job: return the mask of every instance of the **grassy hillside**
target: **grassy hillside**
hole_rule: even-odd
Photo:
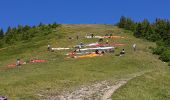
[[[150,76],[157,77],[155,78],[161,79],[160,73],[166,79],[166,73],[161,73],[169,70],[165,70],[167,65],[158,60],[157,56],[153,56],[148,48],[151,46],[153,47],[156,45],[153,43],[134,38],[131,32],[122,30],[114,26],[110,25],[63,25],[47,36],[43,37],[40,36],[35,38],[29,42],[23,43],[16,43],[15,45],[6,47],[0,50],[0,74],[1,72],[0,81],[0,95],[6,96],[11,100],[35,100],[44,99],[37,95],[40,94],[47,95],[47,96],[60,94],[64,90],[72,91],[74,88],[83,84],[90,84],[99,81],[108,80],[112,82],[118,79],[123,78],[127,78],[136,73],[140,72],[151,71],[154,73],[148,74],[133,80],[113,95],[113,98],[122,100],[124,96],[134,95],[127,93],[136,93],[132,90],[138,89],[132,86],[139,86],[139,89],[146,89],[142,87],[146,86],[148,90],[151,86],[154,91],[155,87],[150,83],[158,84],[153,81],[149,81]],[[47,52],[47,44],[51,43],[52,47],[72,47],[77,44],[81,42],[85,43],[89,43],[98,41],[98,39],[85,39],[84,36],[88,33],[93,33],[96,35],[104,35],[107,33],[112,33],[113,35],[117,35],[127,37],[124,39],[109,39],[109,42],[122,43],[127,45],[122,47],[117,47],[114,54],[107,54],[101,57],[78,59],[66,59],[65,54],[70,51]],[[28,60],[31,58],[35,58],[44,59],[48,61],[46,63],[32,64],[23,65],[19,68],[7,68],[6,65],[15,62],[18,57],[24,60]],[[126,55],[121,57],[115,56],[123,47],[126,51]],[[155,94],[146,95],[148,94],[143,92],[145,95],[135,95],[137,97],[133,99],[143,96],[146,100]],[[137,51],[133,52],[132,46],[133,42],[137,44]],[[77,34],[81,35],[79,40],[75,39]],[[61,34],[61,36],[57,38],[56,34]],[[73,40],[69,40],[68,37],[73,37]],[[148,80],[143,83],[144,79]]]
[[[151,73],[148,73],[130,81],[126,85],[122,87],[112,95],[112,99],[115,100],[169,100],[170,98],[170,86],[169,88],[170,82],[170,73],[169,75],[170,69],[168,68],[164,68],[159,70],[158,70]]]

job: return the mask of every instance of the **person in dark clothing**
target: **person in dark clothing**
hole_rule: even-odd
[[[101,38],[97,41],[99,42],[103,42],[103,39]]]
[[[71,37],[67,38],[70,40],[73,38]]]
[[[20,66],[21,64],[20,59],[17,59],[16,64],[16,66]]]
[[[83,46],[84,46],[83,42],[81,42],[80,45]]]
[[[104,50],[103,52],[102,50],[101,54],[105,54]]]
[[[125,54],[125,50],[123,48],[121,52],[120,51],[120,55],[121,55]]]
[[[92,32],[91,37],[92,38],[94,38],[94,34]]]
[[[95,50],[95,54],[99,54],[99,50]]]

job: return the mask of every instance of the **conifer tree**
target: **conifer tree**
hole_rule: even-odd
[[[127,17],[121,16],[120,21],[118,24],[119,27],[121,28],[125,28],[126,22],[127,21],[126,18]]]
[[[140,23],[138,23],[136,29],[135,33],[134,31],[134,36],[139,38],[140,37],[142,36],[143,31],[142,24]]]
[[[4,34],[3,29],[0,29],[0,38],[1,40],[4,36]]]

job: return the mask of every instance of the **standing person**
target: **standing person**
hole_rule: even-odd
[[[136,44],[133,44],[133,50],[136,51]]]
[[[51,51],[51,47],[48,43],[47,50],[50,51]]]
[[[16,66],[20,66],[21,64],[20,59],[17,59],[16,64]]]
[[[94,36],[93,32],[91,35],[91,38],[95,37]]]
[[[109,44],[109,40],[106,40],[106,44]]]
[[[79,38],[78,34],[76,37],[77,41]]]
[[[78,47],[79,52],[81,52],[82,45],[80,44]]]

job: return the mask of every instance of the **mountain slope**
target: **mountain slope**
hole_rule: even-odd
[[[133,37],[131,32],[123,30],[111,25],[62,25],[61,27],[57,28],[52,33],[45,37],[38,36],[38,37],[28,42],[24,43],[17,43],[13,45],[0,50],[0,57],[1,61],[0,66],[0,74],[1,72],[0,81],[0,95],[8,96],[7,97],[12,100],[36,100],[43,99],[46,97],[51,97],[55,96],[60,95],[66,91],[74,91],[77,87],[81,87],[81,85],[88,85],[103,81],[109,81],[110,84],[114,84],[115,81],[119,79],[131,77],[133,74],[143,72],[151,71],[155,71],[166,68],[166,65],[156,58],[158,57],[152,55],[149,49],[150,46],[154,47],[155,43],[148,42],[143,40],[137,39]],[[86,43],[90,43],[98,41],[98,39],[85,39],[84,36],[90,33],[97,35],[104,35],[108,33],[112,33],[113,35],[124,36],[126,39],[107,39],[112,43],[123,43],[127,45],[115,48],[115,53],[107,54],[103,56],[99,57],[79,59],[66,59],[65,54],[71,51],[67,51],[47,52],[47,44],[51,44],[52,47],[72,47],[81,42]],[[48,60],[44,63],[22,65],[20,68],[7,68],[6,65],[15,62],[17,58],[28,60],[34,58]],[[125,56],[120,57],[114,55],[119,53],[124,47],[126,52]],[[132,46],[133,42],[137,44],[137,51],[135,52],[133,51]],[[76,40],[77,33],[79,36],[79,40]],[[59,37],[57,37],[56,34],[63,34]],[[69,40],[68,38],[71,37],[75,39]],[[43,94],[43,97],[39,96]],[[144,83],[141,82],[139,85]],[[106,40],[104,38],[104,43]]]

